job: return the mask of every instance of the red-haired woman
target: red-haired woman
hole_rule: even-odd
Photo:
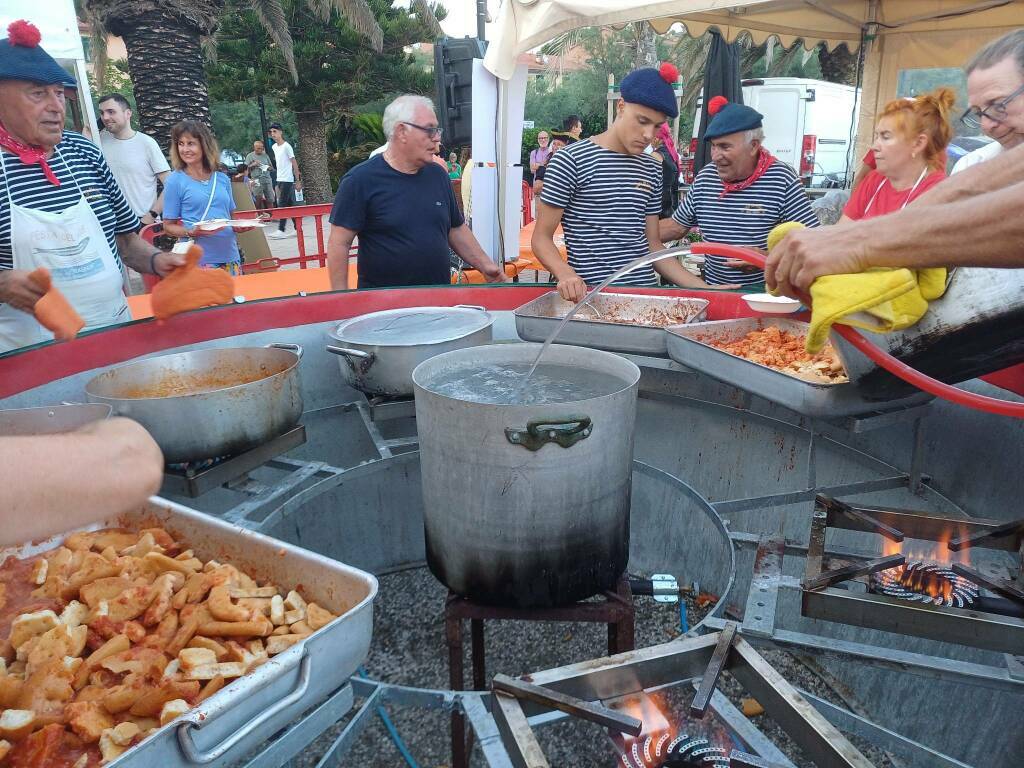
[[[946,148],[953,134],[948,115],[955,101],[954,92],[947,88],[941,88],[931,93],[914,98],[897,99],[887,104],[876,126],[872,148],[876,166],[854,190],[845,208],[841,222],[870,218],[900,210],[946,178]]]

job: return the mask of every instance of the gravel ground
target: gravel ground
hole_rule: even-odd
[[[444,641],[443,603],[447,592],[424,567],[382,577],[375,612],[374,642],[365,666],[372,679],[424,688],[448,689],[447,650]],[[519,624],[512,622],[487,623],[487,678],[499,672],[514,676],[589,659],[605,654],[607,638],[604,625],[570,624]],[[538,738],[553,768],[615,767],[617,754],[604,729],[578,721],[565,721],[537,730]],[[391,706],[388,711],[392,721],[420,768],[442,768],[450,764],[448,713]],[[680,635],[679,605],[657,603],[649,597],[636,597],[636,647],[659,644]],[[371,768],[397,768],[406,764],[379,718],[373,719],[341,765]],[[785,652],[768,651],[763,654],[791,683],[837,704],[850,707],[825,680],[802,661]],[[750,720],[800,768],[814,766],[778,725],[764,714]],[[345,720],[326,732],[295,760],[295,768],[313,768],[345,724]],[[693,687],[681,686],[662,694],[673,709],[685,713]],[[853,738],[854,742],[878,768],[900,768],[879,750]],[[727,672],[721,678],[719,688],[737,707],[746,695]],[[688,602],[689,623],[694,625],[704,614]],[[474,768],[487,765],[476,747],[471,758]],[[465,629],[467,684],[469,679],[469,631]],[[688,733],[700,730],[690,723]]]

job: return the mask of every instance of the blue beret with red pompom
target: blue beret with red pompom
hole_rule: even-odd
[[[718,95],[710,99],[708,103],[708,114],[712,116],[705,133],[704,139],[712,139],[738,132],[760,128],[763,124],[763,115],[748,106],[730,102],[723,96]]]
[[[36,26],[25,20],[16,20],[7,27],[8,36],[0,41],[0,80],[22,80],[47,85],[61,84],[75,89],[78,85],[72,75],[65,70],[40,46],[41,34]]]
[[[624,101],[645,106],[663,113],[670,119],[678,116],[678,107],[673,86],[679,75],[677,68],[669,62],[663,62],[658,69],[650,68],[643,68],[633,71],[624,78],[620,87],[620,94]]]

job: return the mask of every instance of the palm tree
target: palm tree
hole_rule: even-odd
[[[830,52],[825,44],[820,45],[817,51],[823,79],[827,81],[849,85],[856,85],[859,65],[859,56],[851,52],[844,42]]]
[[[128,56],[128,64],[142,130],[155,138],[165,152],[169,149],[170,128],[181,119],[196,119],[210,125],[209,99],[203,60],[215,51],[213,39],[226,0],[79,0],[80,11],[91,24],[98,55],[96,81],[102,86],[107,32],[123,37]],[[366,0],[304,0],[320,20],[328,20],[335,11],[345,17],[354,30],[367,38],[375,50],[381,50],[383,33]],[[294,82],[298,83],[291,37],[280,0],[246,0],[282,53]],[[417,11],[429,10],[429,6],[421,0],[417,4]]]

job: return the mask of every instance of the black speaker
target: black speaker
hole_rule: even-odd
[[[473,59],[483,59],[487,44],[476,38],[469,37],[459,38],[442,37],[437,40],[434,47],[434,67],[438,98],[438,120],[443,130],[442,143],[449,148],[472,144],[472,81]]]

